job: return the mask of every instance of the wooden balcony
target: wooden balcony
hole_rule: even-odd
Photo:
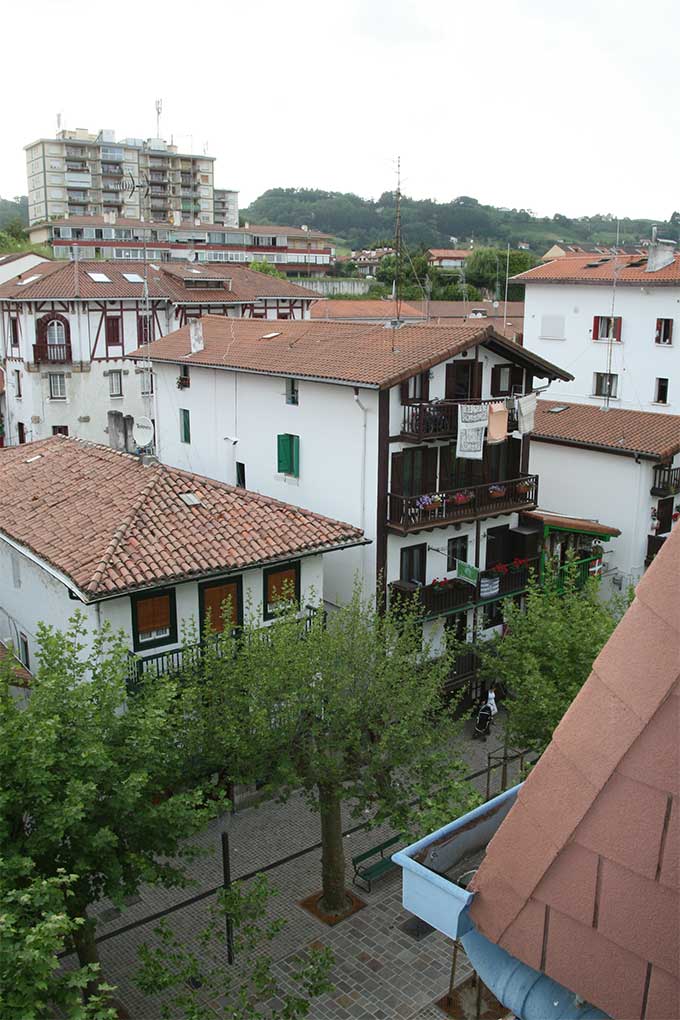
[[[456,439],[458,429],[458,407],[460,403],[490,405],[494,403],[502,402],[504,398],[495,398],[491,400],[435,401],[423,402],[404,405],[401,432],[401,437],[404,441],[415,442],[442,439]],[[513,409],[508,416],[508,431],[515,431],[518,427],[517,417]]]
[[[594,576],[600,572],[593,569],[593,564],[602,564],[602,555],[600,554],[573,561],[564,564],[558,568],[558,586],[561,590],[565,586],[569,578],[572,577],[576,588],[582,588],[585,584],[589,577]]]
[[[656,465],[654,469],[653,483],[650,491],[651,495],[661,497],[667,497],[676,494],[680,492],[680,467],[673,468],[671,465]]]
[[[36,364],[66,364],[72,362],[72,354],[70,341],[65,343],[41,343],[33,345],[33,359]]]
[[[486,601],[519,593],[526,590],[531,570],[535,570],[538,562],[537,557],[527,560],[517,559],[505,564],[499,564],[481,573],[478,591],[478,601]]]
[[[390,584],[390,594],[391,600],[400,596],[408,599],[416,595],[426,617],[442,615],[474,604],[477,594],[477,587],[468,583],[454,579],[449,581],[422,585],[413,582],[401,581],[395,581]]]
[[[413,496],[404,496],[392,493],[388,493],[388,526],[393,531],[404,534],[445,525],[534,508],[538,497],[538,475],[524,475],[511,480]]]

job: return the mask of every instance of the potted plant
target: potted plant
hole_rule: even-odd
[[[513,572],[518,572],[527,566],[528,566],[528,559],[520,557],[515,557],[510,565],[510,570]]]
[[[506,486],[501,484],[496,483],[488,486],[488,493],[491,499],[501,499],[505,497],[507,491]]]
[[[516,483],[515,488],[517,494],[526,495],[531,491],[531,483],[527,480],[522,480]]]
[[[490,569],[494,572],[502,576],[504,576],[508,574],[510,568],[508,564],[502,563],[497,563]]]
[[[450,498],[455,505],[460,506],[467,505],[472,501],[473,495],[469,490],[457,490]]]

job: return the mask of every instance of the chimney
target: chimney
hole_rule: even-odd
[[[198,353],[204,350],[203,326],[200,318],[196,319],[191,319],[189,322],[191,353]]]
[[[649,273],[658,271],[670,265],[674,262],[675,254],[675,241],[666,239],[657,239],[657,227],[653,225],[651,242],[647,250],[647,265],[645,271]]]

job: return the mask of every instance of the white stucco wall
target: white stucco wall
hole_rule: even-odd
[[[659,499],[650,494],[653,478],[653,463],[644,459],[636,464],[635,458],[533,441],[530,448],[530,469],[540,474],[540,508],[565,515],[589,518],[620,529],[621,535],[604,544],[606,571],[617,570],[624,575],[624,584],[637,582],[643,572],[651,517],[650,508],[657,505]]]
[[[618,394],[610,406],[668,413],[680,413],[680,287],[638,286],[617,286],[613,314],[622,318],[621,342],[612,344],[612,367],[608,369],[608,342],[591,339],[594,316],[612,315],[612,288],[603,286],[528,284],[525,293],[524,346],[529,350],[563,367],[576,377],[572,383],[554,381],[547,392],[548,397],[600,404],[603,398],[594,398],[594,373],[610,371],[618,375]],[[655,344],[656,318],[674,319],[673,343],[670,347]],[[655,404],[655,385],[657,377],[670,379],[668,404]],[[561,331],[564,339],[547,338],[546,333]]]

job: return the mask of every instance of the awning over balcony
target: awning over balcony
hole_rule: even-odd
[[[612,526],[608,526],[593,520],[560,515],[540,509],[526,511],[521,514],[522,521],[535,521],[544,526],[544,536],[550,531],[565,531],[573,533],[578,533],[599,538],[606,542],[612,537],[618,537],[621,533],[619,529]]]

